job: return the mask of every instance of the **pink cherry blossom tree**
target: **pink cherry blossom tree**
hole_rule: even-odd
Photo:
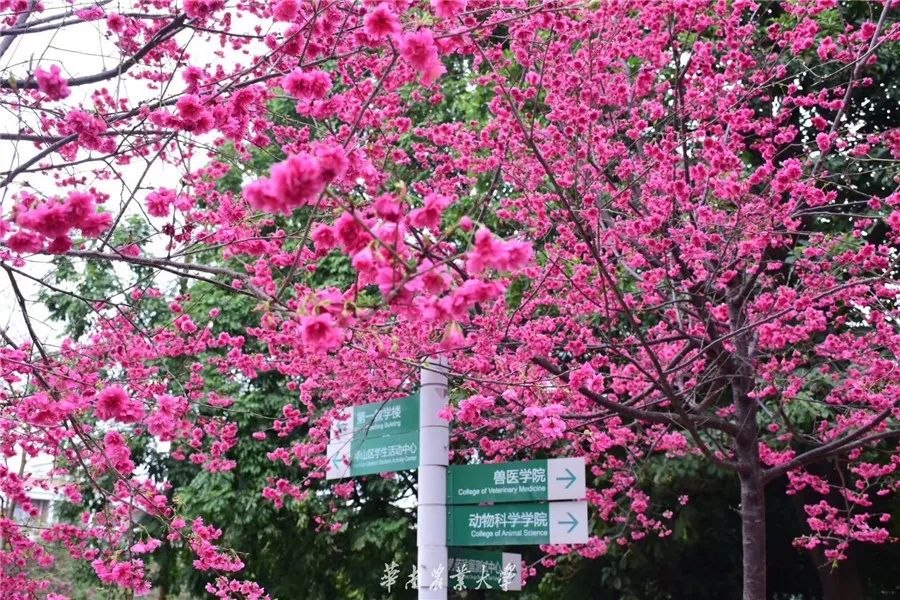
[[[272,436],[286,441],[270,458],[305,472],[304,478],[275,480],[263,495],[278,504],[329,488],[335,503],[354,494],[354,483],[324,484],[327,431],[338,409],[408,392],[423,359],[443,353],[450,362],[455,402],[446,412],[454,431],[454,460],[577,455],[589,461],[595,534],[584,547],[546,547],[546,566],[568,552],[595,559],[613,545],[668,534],[675,507],[659,507],[633,474],[647,456],[702,456],[740,481],[745,600],[766,598],[765,487],[787,477],[789,493],[813,489],[822,501],[805,506],[810,534],[796,543],[838,562],[852,542],[888,543],[888,515],[871,509],[874,499],[895,492],[900,388],[897,261],[900,139],[896,127],[872,128],[860,96],[883,94],[873,79],[883,50],[900,43],[897,9],[890,0],[869,3],[870,16],[852,22],[833,0],[798,0],[771,7],[746,0],[685,0],[677,2],[382,1],[138,1],[126,10],[105,0],[79,5],[4,1],[0,56],[7,60],[0,88],[10,165],[1,174],[0,262],[21,330],[3,332],[0,440],[5,454],[50,455],[58,477],[83,478],[104,502],[79,522],[53,525],[32,536],[8,514],[0,517],[0,586],[23,598],[41,595],[51,545],[89,563],[101,581],[140,593],[150,588],[145,559],[163,540],[132,538],[136,513],[156,520],[196,554],[195,568],[218,575],[208,590],[219,597],[266,597],[257,583],[240,579],[240,556],[218,545],[219,525],[186,519],[134,460],[133,445],[140,439],[171,443],[172,455],[218,473],[235,467],[228,450]],[[41,334],[28,293],[47,283],[39,266],[51,258],[142,268],[152,274],[110,298],[77,297],[93,311],[93,330],[76,340]],[[287,378],[285,407],[250,439],[238,439],[230,417],[242,404],[206,385],[209,369],[240,384],[272,370]],[[189,312],[193,287],[202,283],[254,301],[258,320],[236,334],[217,327],[218,310],[201,319]],[[57,485],[0,467],[0,493],[29,512],[28,488]],[[94,71],[68,53],[55,61],[34,44],[79,50],[85,39],[97,39],[107,59]],[[342,288],[316,286],[312,277],[329,258],[353,269],[353,283]],[[142,303],[163,299],[171,313],[168,326],[147,330],[136,317]],[[826,480],[808,467],[840,458],[841,480]],[[454,113],[448,92],[471,98],[472,114]],[[845,178],[862,170],[879,183],[864,189]],[[264,177],[248,167],[261,154],[272,158]],[[151,233],[121,240],[135,219]],[[77,506],[83,499],[77,485],[58,490]],[[190,364],[183,374],[165,369],[173,357]],[[228,176],[243,178],[240,192],[221,185]]]

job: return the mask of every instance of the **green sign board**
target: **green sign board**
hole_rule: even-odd
[[[411,395],[403,398],[346,408],[341,415],[332,422],[331,441],[359,435],[376,436],[387,435],[418,430],[420,422],[419,410],[419,394],[416,392]]]
[[[510,545],[555,544],[570,544],[587,543],[588,537],[587,502],[564,501],[545,503],[518,503],[487,506],[467,505],[447,506],[448,546]]]
[[[418,466],[419,454],[419,429],[420,419],[419,396],[418,392],[404,398],[346,408],[341,415],[333,421],[327,451],[326,479],[332,479],[413,469]]]
[[[393,435],[373,436],[361,434],[348,439],[330,443],[328,447],[328,463],[326,478],[331,479],[414,469],[418,466],[419,456],[419,431],[415,430]]]
[[[585,463],[583,457],[471,465],[450,465],[447,474],[447,504],[475,504],[489,502],[516,502],[546,500],[572,500],[585,498]]]
[[[490,589],[506,591],[520,591],[522,579],[521,570],[521,555],[496,551],[475,550],[464,548],[448,548],[449,566],[448,575],[450,588],[455,590],[472,589]]]

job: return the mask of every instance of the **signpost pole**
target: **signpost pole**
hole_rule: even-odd
[[[446,357],[429,358],[421,370],[420,381],[420,413],[417,526],[418,600],[447,600],[448,572],[446,485],[449,445],[449,423],[438,415],[440,410],[447,405],[449,398]]]

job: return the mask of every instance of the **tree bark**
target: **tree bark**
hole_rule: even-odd
[[[822,600],[864,600],[865,596],[856,561],[852,553],[838,565],[834,566],[826,559],[822,550],[818,548],[810,552],[817,571],[822,589]]]
[[[766,517],[763,472],[758,450],[759,428],[756,421],[758,406],[754,398],[749,397],[750,379],[746,373],[741,373],[733,386],[736,402],[736,421],[739,425],[734,446],[740,483],[741,502],[740,511],[742,526],[742,566],[743,600],[765,600],[767,595]]]
[[[767,584],[766,577],[766,528],[764,486],[758,473],[754,476],[740,475],[742,535],[743,600],[765,600]]]

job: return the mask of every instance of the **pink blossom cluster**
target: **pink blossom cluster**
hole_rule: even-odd
[[[210,16],[216,12],[224,8],[225,4],[224,0],[184,0],[183,6],[184,12],[189,18],[204,19]]]
[[[116,147],[116,140],[112,136],[104,135],[107,131],[107,125],[103,119],[81,110],[72,110],[65,117],[64,123],[59,128],[62,133],[78,135],[78,144],[85,149],[109,153],[113,152]]]
[[[138,400],[131,398],[120,385],[111,385],[102,390],[97,396],[95,403],[95,413],[100,420],[113,420],[125,423],[132,423],[141,421],[145,414],[144,406]]]
[[[533,252],[530,242],[513,240],[507,241],[497,240],[489,230],[483,228],[476,231],[473,250],[469,252],[466,265],[469,272],[480,275],[485,269],[491,268],[503,271],[515,272],[528,265],[533,260]]]
[[[17,206],[15,222],[19,229],[5,240],[5,244],[13,251],[21,254],[45,251],[59,255],[66,252],[73,246],[70,234],[73,229],[78,229],[87,238],[97,238],[111,225],[112,217],[109,213],[96,211],[96,199],[93,194],[81,192],[70,192],[65,199],[52,199],[40,202],[34,196],[24,195],[21,203]]]
[[[159,188],[149,193],[145,200],[147,211],[151,216],[165,218],[169,217],[173,208],[185,211],[189,210],[192,206],[191,200],[183,196],[178,195],[175,190],[168,188]]]
[[[304,71],[299,69],[295,69],[282,79],[282,86],[287,93],[291,96],[298,99],[313,99],[320,100],[326,97],[331,88],[332,84],[330,76],[325,72],[320,70]]]
[[[91,564],[100,581],[109,584],[114,584],[121,588],[131,590],[136,594],[147,594],[151,588],[150,582],[146,580],[145,566],[142,560],[136,559],[125,561],[95,559]]]
[[[397,43],[401,56],[413,69],[421,74],[422,85],[432,85],[446,70],[440,60],[440,51],[432,32],[428,29],[402,34],[402,26],[398,16],[388,2],[381,2],[364,16],[364,31],[374,39],[391,38]],[[432,4],[436,15],[443,18],[452,17],[466,8],[466,0],[435,0]]]
[[[117,431],[113,430],[107,432],[104,436],[103,440],[104,448],[104,456],[94,456],[95,466],[102,470],[107,466],[111,467],[117,474],[128,476],[134,471],[135,465],[131,458],[131,452],[123,436]]]
[[[421,73],[421,80],[424,85],[429,85],[438,79],[446,70],[439,58],[439,53],[432,34],[428,29],[405,35],[400,39],[399,44],[401,56],[417,71]]]
[[[274,213],[287,214],[314,201],[325,189],[328,183],[343,176],[348,166],[346,154],[341,148],[334,146],[320,146],[314,154],[303,153],[290,155],[283,161],[272,166],[269,177],[256,180],[244,189],[244,196],[249,204],[256,209]]]
[[[254,582],[244,580],[240,581],[223,577],[217,577],[214,583],[207,584],[206,591],[221,600],[271,600],[270,596],[266,594],[264,589]]]
[[[190,539],[190,546],[197,556],[193,563],[194,567],[199,570],[208,570],[232,572],[241,570],[245,564],[238,558],[219,551],[213,542],[219,538],[222,533],[220,529],[204,524],[202,518],[196,518],[191,525],[192,535]]]
[[[41,92],[45,94],[52,100],[61,100],[67,98],[71,93],[67,79],[62,77],[60,67],[54,64],[50,66],[50,70],[46,71],[41,68],[36,69],[34,75],[36,81]]]

